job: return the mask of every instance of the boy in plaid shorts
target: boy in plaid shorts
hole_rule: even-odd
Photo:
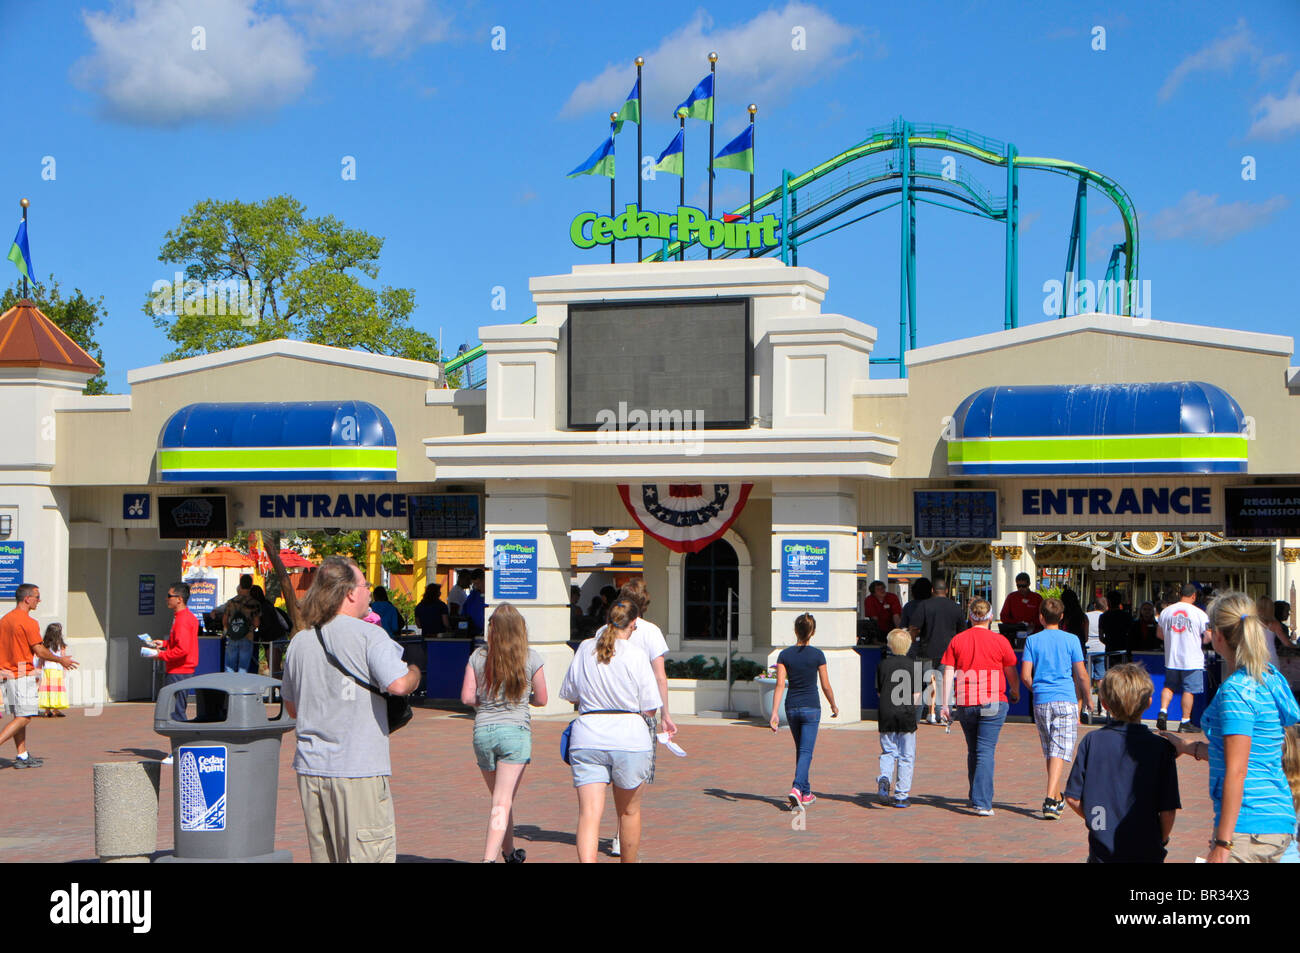
[[[1065,806],[1062,784],[1066,764],[1071,760],[1076,742],[1081,700],[1087,700],[1090,694],[1088,676],[1081,645],[1077,636],[1059,628],[1065,609],[1060,599],[1048,598],[1042,602],[1039,609],[1042,631],[1030,636],[1025,644],[1022,666],[1022,679],[1026,688],[1033,691],[1033,711],[1046,764],[1047,792],[1042,809],[1043,818],[1050,820],[1060,819]]]

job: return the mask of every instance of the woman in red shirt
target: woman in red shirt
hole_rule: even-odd
[[[988,629],[993,617],[990,604],[984,600],[974,600],[969,610],[970,628],[954,636],[941,659],[944,676],[944,699],[950,698],[956,685],[956,715],[965,735],[968,751],[968,799],[979,816],[992,816],[994,765],[996,744],[1011,702],[1019,701],[1019,684],[1015,655],[1006,639]],[[949,717],[949,707],[946,703],[941,710],[943,718]]]

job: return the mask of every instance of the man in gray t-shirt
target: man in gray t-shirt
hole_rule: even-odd
[[[288,713],[297,720],[294,764],[305,818],[312,862],[395,862],[395,824],[388,782],[390,771],[386,699],[369,691],[329,661],[325,647],[348,673],[392,695],[407,695],[419,685],[420,669],[402,661],[401,647],[380,628],[361,620],[369,612],[370,590],[362,572],[352,560],[336,556],[323,561],[301,606],[305,628],[294,636],[285,659],[282,694]]]

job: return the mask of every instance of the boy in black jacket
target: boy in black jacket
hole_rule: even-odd
[[[898,808],[907,808],[914,767],[918,708],[921,702],[920,662],[906,656],[912,640],[908,629],[899,628],[891,631],[886,640],[890,655],[883,657],[875,673],[878,696],[878,726],[881,748],[878,783],[878,793],[882,803],[889,803]],[[891,783],[896,767],[898,772],[891,803]]]

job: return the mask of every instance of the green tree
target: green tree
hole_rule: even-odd
[[[57,281],[51,274],[48,284],[40,282],[29,283],[29,296],[35,303],[38,309],[48,317],[102,367],[104,363],[101,349],[95,338],[96,329],[102,324],[106,313],[103,297],[90,299],[79,289],[74,289],[72,295],[65,298]],[[0,313],[6,312],[23,298],[21,279],[12,288],[6,288],[0,296]],[[94,395],[106,393],[106,379],[102,369],[99,374],[89,380],[82,393]]]
[[[362,279],[377,280],[383,239],[347,226],[332,216],[308,218],[304,204],[283,194],[258,202],[200,200],[165,237],[158,259],[182,273],[180,289],[174,281],[157,281],[143,309],[176,346],[164,359],[172,360],[278,338],[292,339],[431,362],[440,360],[436,339],[409,324],[416,303],[412,288],[370,287]]]

